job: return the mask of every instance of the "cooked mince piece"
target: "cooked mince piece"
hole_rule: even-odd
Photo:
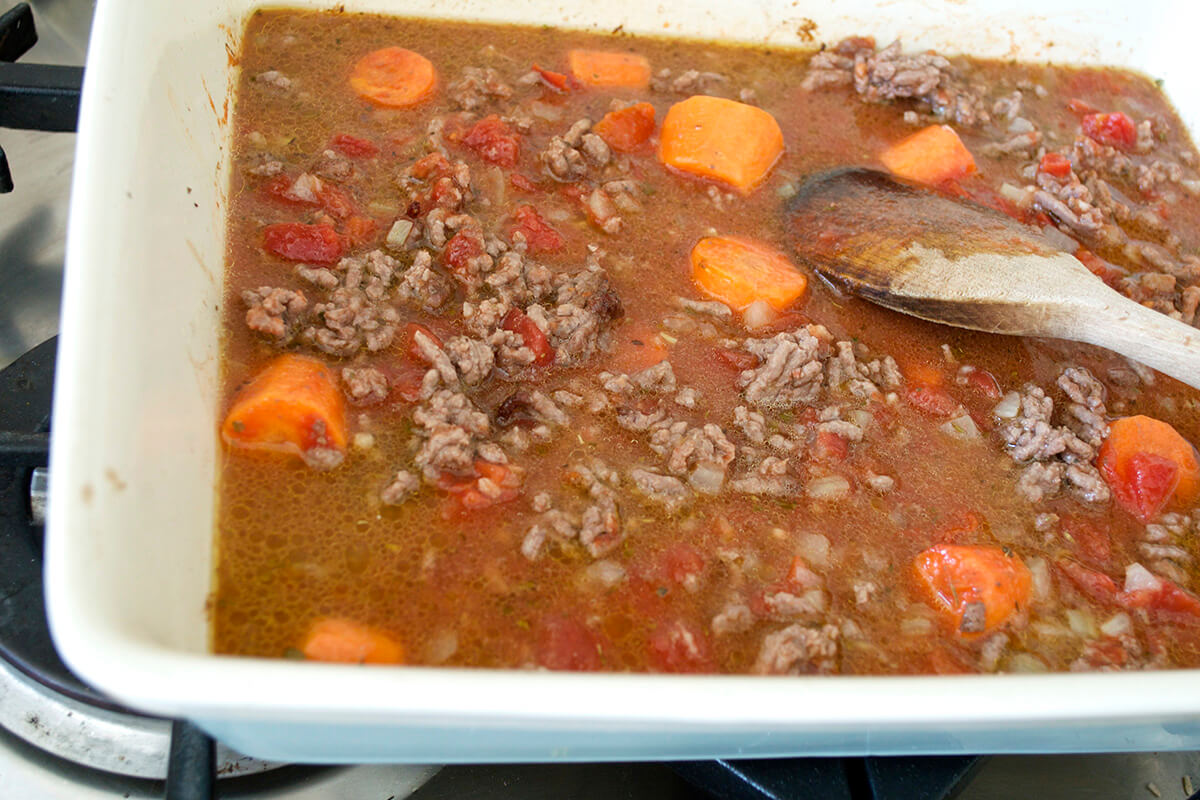
[[[774,674],[948,673],[1168,668],[1200,665],[1200,473],[1192,443],[1200,440],[1198,393],[1138,364],[1086,345],[985,335],[921,322],[848,297],[793,260],[781,209],[806,175],[842,165],[875,168],[990,207],[1037,228],[1122,294],[1192,325],[1200,305],[1200,161],[1178,117],[1149,79],[1128,72],[983,61],[853,37],[816,52],[562,31],[276,10],[256,13],[246,28],[236,109],[224,311],[224,392],[214,647],[220,653],[360,662],[549,669]]]

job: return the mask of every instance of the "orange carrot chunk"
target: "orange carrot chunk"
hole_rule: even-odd
[[[671,107],[663,121],[659,153],[660,160],[667,166],[692,175],[724,182],[745,196],[761,183],[784,151],[783,133],[773,116],[762,109],[727,99],[707,96],[693,96]]]
[[[595,87],[614,87],[645,88],[649,83],[651,70],[648,60],[643,56],[636,54],[574,49],[567,53],[570,74],[582,84]]]
[[[389,47],[373,51],[364,56],[354,65],[350,79],[351,88],[362,98],[375,105],[391,108],[405,108],[417,105],[432,95],[436,85],[436,71],[431,62],[419,53],[399,47]]]
[[[802,296],[807,289],[807,278],[790,261],[785,255],[759,242],[738,237],[706,237],[697,242],[690,254],[693,281],[701,291],[739,311],[759,300],[765,301],[777,311],[783,310]]]
[[[1019,558],[999,547],[942,544],[932,547],[917,556],[913,566],[917,583],[929,603],[947,619],[961,635],[969,638],[981,635],[1002,625],[1017,611],[1028,604],[1031,587],[1031,573]]]
[[[1151,521],[1172,502],[1184,506],[1192,504],[1200,493],[1200,469],[1195,448],[1168,423],[1141,415],[1119,418],[1110,424],[1108,437],[1101,446],[1096,464],[1119,504],[1143,522]]]
[[[931,185],[968,176],[977,171],[974,159],[953,129],[945,125],[932,125],[890,146],[881,155],[881,161],[888,170],[900,177]]]
[[[312,467],[326,469],[336,467],[344,456],[347,438],[342,395],[330,370],[318,360],[286,353],[274,360],[239,391],[222,425],[222,438],[230,446],[292,453],[301,457]]]
[[[377,664],[398,664],[404,662],[404,654],[402,646],[389,636],[368,626],[349,620],[338,618],[319,618],[311,626],[306,636],[301,649],[306,657],[313,660],[332,662]]]
[[[655,109],[650,103],[642,102],[623,109],[608,112],[594,127],[593,131],[615,150],[626,152],[635,151],[649,140],[655,129]]]

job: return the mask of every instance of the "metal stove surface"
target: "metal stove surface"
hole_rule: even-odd
[[[254,767],[220,781],[220,797],[283,800],[400,800],[438,800],[562,798],[657,798],[661,800],[712,796],[690,786],[667,764],[554,764],[458,766],[444,768],[379,765],[336,767],[287,766],[253,775]],[[0,369],[57,332],[68,193],[75,135],[71,134],[0,130],[0,140],[10,163],[16,190],[0,199]],[[74,759],[101,767],[84,766],[50,752],[70,753],[79,743],[63,744],[63,718],[78,726],[71,707],[49,697],[49,704],[62,718],[53,724],[39,709],[46,707],[45,688],[23,674],[0,663],[0,797],[18,800],[108,800],[112,798],[160,798],[165,790],[162,780],[131,777],[107,770],[156,774],[165,763],[165,721],[136,721],[132,728],[141,739],[123,751],[120,742],[102,746],[103,752],[73,753]],[[989,759],[957,797],[963,800],[997,800],[1017,797],[1185,799],[1200,783],[1200,753],[1137,754],[1066,756],[1006,756]],[[41,40],[22,61],[82,65],[93,7],[89,0],[31,0]],[[137,771],[122,763],[138,758],[143,762]],[[742,793],[746,797],[773,797],[770,793]],[[238,756],[226,753],[223,762],[236,762]],[[10,5],[0,0],[0,13]]]

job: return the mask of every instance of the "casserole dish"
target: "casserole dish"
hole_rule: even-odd
[[[226,208],[230,93],[236,82],[237,46],[251,3],[213,2],[180,9],[143,8],[113,0],[98,9],[83,110],[68,252],[47,559],[48,601],[53,632],[66,661],[94,685],[138,709],[193,719],[228,744],[253,756],[300,761],[590,759],[874,753],[1184,749],[1200,744],[1200,686],[1195,671],[1096,675],[757,678],[555,673],[317,665],[210,655],[205,602],[211,584],[220,314]],[[464,2],[438,8],[441,17],[536,23],[787,44],[812,35],[831,41],[853,33],[903,37],[909,47],[983,55],[1131,66],[1161,78],[1187,121],[1200,102],[1187,80],[1179,12],[1169,4],[1097,16],[1092,5],[1026,3],[1001,9],[982,3],[858,3],[839,5],[836,17],[784,3],[762,2],[745,9],[698,1],[653,11],[622,2],[575,19],[548,2],[511,6]],[[418,3],[350,3],[349,9],[422,14]]]

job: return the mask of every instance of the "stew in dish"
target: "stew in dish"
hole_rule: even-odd
[[[795,51],[553,30],[274,10],[254,14],[245,33],[234,128],[226,292],[217,579],[211,608],[217,652],[355,662],[553,669],[781,674],[1015,672],[1200,666],[1198,399],[1195,391],[1111,353],[1076,344],[985,335],[923,323],[861,302],[820,281],[791,251],[782,209],[805,175],[837,166],[869,166],[999,210],[1039,229],[1115,289],[1161,312],[1195,324],[1200,297],[1200,170],[1187,131],[1152,81],[1132,73],[944,57],[855,37],[819,50]]]

